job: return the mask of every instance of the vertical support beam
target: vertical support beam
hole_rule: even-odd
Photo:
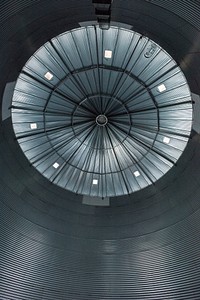
[[[92,0],[93,5],[94,3],[95,13],[97,17],[97,20],[101,29],[106,30],[107,30],[110,28],[111,12],[111,5],[113,1],[114,0]]]

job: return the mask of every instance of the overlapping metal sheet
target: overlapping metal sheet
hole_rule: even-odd
[[[132,193],[153,183],[161,177],[174,165],[186,146],[190,134],[192,122],[192,105],[190,91],[184,75],[171,57],[158,45],[138,33],[116,27],[111,28],[107,31],[102,31],[98,27],[90,26],[64,33],[53,39],[42,47],[32,56],[23,69],[17,81],[12,104],[12,119],[16,137],[23,151],[34,167],[52,182],[75,193],[103,197],[115,196]],[[97,121],[98,116],[106,117],[107,122],[100,127]],[[104,57],[106,50],[111,52],[111,58]],[[37,124],[35,131],[30,128],[31,124]],[[45,76],[48,72],[52,77],[49,81]],[[164,87],[164,91],[159,91],[159,86]],[[56,162],[57,168],[53,167]],[[166,137],[168,142],[164,143]]]

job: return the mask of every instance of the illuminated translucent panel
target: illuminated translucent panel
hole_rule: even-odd
[[[56,161],[53,165],[53,166],[56,170],[59,166],[59,165]]]
[[[134,173],[135,177],[139,177],[140,175],[139,171],[135,171]]]
[[[93,179],[93,185],[97,185],[98,184],[98,180],[97,179]]]
[[[163,141],[165,144],[169,144],[170,142],[170,138],[169,137],[165,137],[164,136]]]
[[[37,129],[37,123],[31,123],[30,126],[30,128],[34,130],[35,129]]]
[[[158,91],[161,93],[165,91],[166,91],[166,86],[163,84],[162,84],[158,86]]]
[[[104,55],[105,58],[112,58],[112,51],[110,50],[105,50]]]
[[[53,77],[53,74],[49,72],[48,72],[44,75],[46,79],[50,81]]]

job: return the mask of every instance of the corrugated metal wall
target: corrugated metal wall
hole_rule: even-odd
[[[157,5],[173,13],[182,18],[194,26],[199,30],[200,30],[200,17],[199,0],[187,1],[189,0],[150,0],[149,2],[153,4]]]
[[[199,152],[200,142],[199,135],[194,135],[177,166],[155,185],[131,196],[110,199],[111,207],[97,207],[82,205],[82,197],[60,189],[51,184],[33,169],[25,158],[15,140],[10,120],[6,119],[2,124],[0,134],[0,300],[54,299],[85,300],[116,299],[200,299],[200,201],[200,156]],[[18,17],[9,15],[9,23],[13,23],[12,29],[8,30],[9,36],[2,32],[4,40],[0,48],[1,53],[0,60],[1,77],[0,92],[2,96],[6,82],[15,80],[28,56],[44,42],[45,36],[51,37],[84,19],[88,20],[93,8],[89,1],[84,1],[85,9],[82,1],[73,1],[81,10],[69,18],[68,24],[66,10],[70,13],[71,1],[39,1],[36,6],[41,3],[41,10],[37,14],[33,5],[25,9],[20,29],[12,22]],[[160,15],[164,9],[145,1],[119,1],[115,0],[113,15],[115,19],[128,13],[126,5],[138,15],[148,9],[149,14]],[[188,32],[176,32],[168,44],[172,54],[174,48],[177,47],[177,57],[182,59],[183,47],[186,54],[192,44],[192,36],[187,40]],[[199,60],[195,58],[196,71],[191,74],[193,63],[187,61],[187,67],[184,71],[189,81],[198,91],[198,84],[193,84],[194,80],[198,81]],[[162,28],[151,28],[148,18],[140,20],[141,32],[147,25],[154,36],[160,30],[160,43],[168,43],[167,35],[162,35]],[[184,6],[191,18],[193,18],[189,10],[197,1],[172,1],[177,5],[184,2]],[[176,24],[176,15],[166,12],[170,24]],[[4,2],[1,8],[11,9],[14,1]],[[49,21],[54,20],[58,11],[59,21],[55,23]],[[25,5],[28,1],[15,1]],[[165,4],[171,1],[156,1]],[[194,5],[194,14],[199,13]],[[181,41],[180,46],[175,40]],[[91,14],[91,20],[96,17]],[[62,7],[65,11],[61,14]],[[196,29],[195,34],[199,37]]]
[[[59,189],[55,190],[52,186],[33,171],[34,178],[30,181],[27,177],[30,168],[27,162],[23,161],[20,153],[18,162],[14,162],[12,156],[19,146],[10,138],[11,134],[7,123],[6,132],[0,133],[8,137],[11,151],[1,137],[1,169],[5,170],[1,175],[0,183],[1,203],[0,218],[1,222],[0,239],[0,265],[0,299],[141,299],[196,299],[200,297],[199,283],[200,277],[199,236],[200,226],[199,222],[200,212],[199,194],[200,190],[200,177],[199,171],[194,172],[195,166],[200,163],[199,149],[200,141],[199,136],[194,137],[182,158],[175,172],[170,172],[164,180],[160,182],[143,196],[139,193],[132,197],[130,205],[117,205],[113,198],[110,208],[98,208],[81,205],[81,197],[65,193],[59,195]],[[11,168],[15,168],[12,177],[9,172]]]

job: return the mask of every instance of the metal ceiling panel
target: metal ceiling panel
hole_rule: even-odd
[[[192,122],[192,102],[189,88],[183,74],[172,58],[158,45],[149,39],[132,31],[112,26],[108,31],[102,31],[97,25],[73,30],[62,34],[53,39],[42,47],[32,56],[24,67],[16,84],[12,105],[12,117],[13,125],[17,139],[26,156],[36,168],[40,172],[52,182],[75,193],[89,195],[97,197],[109,197],[132,193],[154,182],[164,175],[177,161],[184,149],[190,134]]]

